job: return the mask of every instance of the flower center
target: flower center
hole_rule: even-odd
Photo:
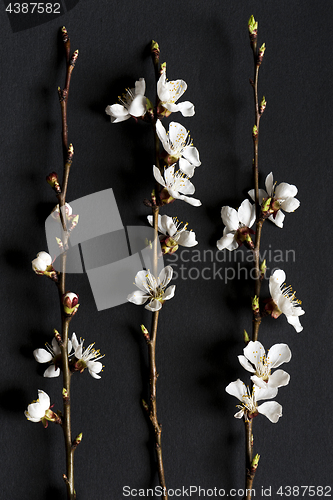
[[[287,298],[294,307],[300,306],[302,302],[298,299],[296,297],[296,291],[293,291],[293,290],[290,284],[288,287],[285,282],[284,284],[280,286],[281,290],[282,293],[285,298]]]
[[[118,96],[118,99],[121,104],[127,109],[129,109],[128,108],[134,99],[135,96],[132,90],[133,89],[128,88],[124,90],[126,90],[126,93],[124,93],[120,96]]]

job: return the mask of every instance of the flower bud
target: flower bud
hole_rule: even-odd
[[[52,257],[46,252],[43,251],[38,253],[36,258],[32,261],[32,268],[36,274],[40,275],[44,275],[50,278],[54,281],[57,281],[57,273],[53,267],[52,264]]]
[[[252,309],[254,314],[259,314],[259,298],[258,296],[254,296],[254,298],[252,300]]]
[[[243,332],[244,337],[244,341],[247,345],[249,343],[250,339],[248,334],[246,330],[244,328],[244,334]]]
[[[260,267],[260,274],[261,272],[260,278],[263,279],[265,275],[267,267],[266,264],[266,259],[264,259],[261,264]]]
[[[259,50],[257,62],[257,65],[260,66],[262,62],[265,51],[266,50],[265,43],[263,43]]]
[[[76,63],[79,53],[79,51],[77,50],[75,50],[69,62],[70,65],[74,67]]]
[[[82,431],[81,433],[77,435],[72,444],[72,449],[76,449],[78,445],[79,445],[82,440]]]
[[[254,138],[255,140],[258,136],[258,127],[255,125],[254,124],[252,131],[253,140]]]
[[[264,110],[265,112],[267,102],[266,101],[264,96],[263,95],[260,105],[260,114],[263,114]]]
[[[62,297],[62,302],[65,314],[68,316],[72,316],[76,313],[79,306],[78,301],[78,295],[72,292],[66,292]]]
[[[251,463],[251,471],[253,472],[257,469],[260,457],[260,455],[258,454],[256,454]]]
[[[170,236],[164,236],[164,237],[160,239],[160,242],[163,255],[164,254],[172,254],[176,252],[178,248],[178,243]]]
[[[141,330],[147,343],[151,342],[150,341],[150,337],[149,332],[146,327],[142,324],[141,326]]]
[[[51,213],[52,218],[56,220],[60,219],[60,213],[59,204],[57,204],[53,209]],[[65,203],[65,208],[66,218],[72,215],[72,210],[71,206],[67,203]]]
[[[248,22],[248,28],[251,41],[255,41],[257,39],[258,29],[258,22],[256,22],[253,15],[252,14]]]
[[[57,194],[61,193],[61,189],[60,187],[58,175],[56,172],[51,172],[46,178],[46,180],[50,186],[54,189]]]

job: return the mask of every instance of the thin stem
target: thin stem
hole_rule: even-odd
[[[246,494],[245,495],[244,500],[251,500],[251,491],[255,473],[253,471],[251,466],[253,457],[253,419],[248,420],[244,420],[245,424],[245,438],[246,460],[246,479],[245,490]]]
[[[61,256],[61,271],[59,276],[58,285],[59,297],[62,320],[62,329],[60,343],[60,347],[62,358],[63,384],[63,413],[62,426],[65,440],[66,460],[66,474],[64,477],[66,483],[68,500],[75,500],[76,496],[74,486],[74,454],[75,448],[72,444],[71,421],[71,402],[70,398],[71,394],[71,372],[69,368],[68,355],[68,344],[70,316],[65,315],[62,304],[62,297],[66,291],[66,264],[67,258],[66,251],[68,247],[68,235],[66,223],[65,207],[67,190],[70,170],[73,154],[73,147],[68,145],[68,135],[67,108],[70,82],[73,69],[79,52],[76,50],[70,59],[70,42],[66,28],[62,27],[62,31],[67,65],[65,84],[64,90],[58,89],[61,108],[62,126],[62,142],[64,161],[62,185],[61,191],[57,196],[59,203],[60,218],[63,230],[62,237],[64,251]]]

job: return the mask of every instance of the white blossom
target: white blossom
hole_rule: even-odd
[[[161,216],[159,213],[158,218],[158,230],[169,239],[168,237],[173,240],[174,244],[183,246],[188,247],[192,247],[198,244],[196,237],[195,232],[187,230],[188,224],[187,222],[182,228],[181,226],[182,222],[179,222],[176,217],[170,217],[166,215]],[[146,216],[150,224],[153,225],[153,216]],[[165,240],[162,236],[161,241]]]
[[[292,212],[298,208],[300,204],[299,200],[295,198],[298,191],[296,186],[284,182],[276,186],[273,179],[273,172],[267,175],[265,182],[266,191],[262,189],[259,189],[259,203],[261,204],[264,199],[272,198],[270,205],[270,212],[273,212],[268,218],[276,225],[281,228],[283,227],[283,223],[285,216],[281,211]],[[255,201],[255,190],[250,190],[248,193],[251,198]]]
[[[291,286],[286,286],[285,279],[286,281],[286,275],[284,271],[278,268],[270,277],[269,285],[270,293],[276,307],[272,310],[272,316],[276,319],[282,312],[286,316],[288,323],[292,325],[299,334],[303,329],[300,322],[299,317],[305,313],[301,306],[301,301],[296,298],[296,293]],[[266,308],[270,307],[269,303]]]
[[[98,373],[102,372],[103,365],[99,360],[105,356],[101,355],[99,350],[94,349],[94,343],[89,345],[87,348],[83,349],[84,339],[80,339],[80,343],[77,338],[74,332],[72,338],[72,343],[74,351],[74,355],[77,360],[73,363],[76,369],[81,372],[86,368],[87,368],[91,376],[96,379],[100,379],[102,377]]]
[[[52,339],[51,346],[47,343],[45,344],[45,348],[39,348],[34,350],[33,353],[34,357],[37,362],[42,364],[47,363],[52,363],[44,372],[43,376],[47,378],[52,378],[60,376],[61,355],[61,351],[58,343],[55,337]],[[71,340],[68,340],[68,354],[70,355],[72,348],[72,344]]]
[[[118,97],[120,104],[108,105],[105,110],[106,113],[111,116],[111,122],[116,123],[124,121],[130,118],[131,116],[136,117],[140,117],[144,115],[146,111],[147,105],[147,100],[145,96],[145,82],[144,78],[140,78],[139,80],[135,82],[135,88],[131,89],[126,89],[126,93]]]
[[[24,412],[27,419],[33,422],[38,422],[42,421],[45,417],[47,411],[50,407],[50,399],[47,393],[41,390],[38,390],[38,399],[30,404],[28,406],[27,410]]]
[[[52,264],[52,258],[47,252],[43,251],[42,251],[38,253],[36,258],[32,261],[32,269],[34,270],[36,274],[44,274]]]
[[[271,370],[278,367],[282,364],[291,360],[291,352],[289,348],[286,344],[276,344],[271,347],[266,356],[265,349],[259,341],[250,341],[244,349],[243,351],[244,355],[238,356],[240,364],[248,371],[254,375],[250,376],[253,383],[262,388],[276,388],[287,385],[289,382],[290,378],[289,374],[282,370],[276,370],[272,375]]]
[[[193,176],[195,168],[201,165],[198,149],[194,147],[191,139],[185,127],[176,122],[171,122],[169,125],[169,129],[168,134],[166,131],[160,120],[157,120],[156,125],[156,132],[166,152],[175,160],[179,160],[179,169],[186,174],[189,178]]]
[[[255,417],[259,413],[265,415],[271,422],[276,423],[282,415],[282,406],[278,403],[274,401],[265,402],[258,406],[257,401],[265,399],[270,399],[276,396],[278,389],[276,388],[262,388],[254,385],[251,394],[249,390],[241,380],[237,378],[237,381],[230,383],[225,389],[227,393],[234,396],[240,400],[241,404],[236,406],[240,410],[233,416],[236,418],[241,418],[244,416],[246,420]]]
[[[139,290],[135,291],[128,295],[127,300],[137,305],[142,305],[149,301],[145,308],[153,312],[157,311],[161,308],[163,303],[173,297],[175,292],[175,285],[166,288],[172,277],[173,271],[172,266],[166,266],[159,274],[158,278],[155,278],[150,271],[142,270],[137,273],[135,279],[135,283]]]
[[[253,205],[246,199],[241,204],[238,210],[228,206],[222,206],[221,213],[222,220],[225,225],[222,238],[216,242],[219,250],[222,250],[226,248],[231,251],[237,249],[242,243],[246,241],[251,245],[252,241],[250,235],[251,231],[250,230],[255,221],[255,205]]]
[[[195,188],[186,175],[178,170],[175,173],[175,164],[164,169],[164,178],[161,174],[159,170],[156,166],[153,166],[153,172],[155,179],[160,185],[164,187],[168,194],[173,198],[182,200],[194,206],[201,206],[201,201],[195,198],[191,198],[186,195],[191,195],[195,193]]]
[[[157,93],[162,105],[166,109],[171,112],[175,112],[180,111],[183,116],[187,117],[195,115],[194,105],[190,101],[185,101],[181,103],[175,104],[178,99],[183,95],[187,88],[186,82],[182,80],[168,81],[166,77],[166,71],[164,70],[161,75],[157,83]]]

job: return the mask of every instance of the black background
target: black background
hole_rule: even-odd
[[[259,43],[266,42],[267,49],[260,73],[259,94],[265,96],[268,104],[260,125],[260,185],[271,170],[277,181],[297,184],[301,206],[295,213],[286,215],[284,230],[268,223],[264,226],[262,248],[295,250],[295,260],[280,263],[307,312],[301,319],[305,329],[298,335],[284,318],[264,320],[259,335],[266,349],[277,342],[287,342],[294,356],[285,368],[291,375],[290,385],[280,389],[276,400],[283,405],[283,417],[274,425],[261,415],[254,421],[254,452],[262,454],[254,485],[259,499],[261,487],[272,487],[272,499],[279,486],[331,485],[332,394],[331,263],[332,103],[332,1],[309,2],[281,0],[277,2],[204,0],[124,2],[82,0],[59,19],[14,33],[3,6],[1,17],[1,278],[1,371],[0,386],[1,498],[13,500],[65,499],[62,429],[50,424],[48,429],[27,421],[22,413],[41,388],[49,393],[56,409],[61,406],[61,379],[43,379],[43,369],[33,358],[32,350],[51,340],[53,328],[60,328],[57,292],[51,281],[34,275],[30,263],[38,251],[47,250],[43,223],[57,200],[44,179],[53,169],[61,173],[61,119],[56,87],[64,85],[64,60],[59,29],[64,23],[71,37],[72,49],[81,51],[73,74],[69,102],[69,138],[75,149],[67,201],[107,188],[113,187],[124,226],[144,224],[148,210],[142,203],[152,187],[153,137],[149,125],[132,121],[112,125],[103,109],[140,76],[147,80],[147,96],[154,100],[154,75],[149,53],[150,39],[159,41],[162,61],[167,61],[168,79],[183,78],[189,86],[184,98],[196,104],[196,115],[190,119],[174,113],[171,118],[189,128],[203,163],[192,178],[203,207],[197,208],[178,201],[163,212],[186,221],[196,231],[201,255],[210,248],[214,253],[223,228],[220,216],[221,205],[239,206],[251,186],[253,98],[249,80],[254,70],[246,25],[251,13],[259,22]],[[236,400],[223,391],[226,385],[240,376],[247,384],[248,378],[236,359],[243,349],[242,329],[251,330],[250,297],[253,285],[243,277],[227,283],[211,273],[211,279],[176,279],[176,297],[163,307],[158,333],[158,414],[163,426],[163,450],[167,487],[242,488],[244,484],[244,423],[233,418]],[[80,295],[80,308],[70,328],[106,353],[101,381],[94,380],[87,372],[73,378],[73,435],[83,431],[83,440],[75,455],[75,484],[79,500],[123,498],[122,487],[147,488],[157,484],[148,424],[139,400],[147,394],[146,346],[138,328],[141,322],[150,327],[151,313],[131,303],[97,313],[86,275],[69,275],[66,286]],[[185,266],[213,269],[213,262],[189,262]],[[236,263],[216,262],[218,268],[237,267]],[[267,281],[261,291],[268,296]]]

